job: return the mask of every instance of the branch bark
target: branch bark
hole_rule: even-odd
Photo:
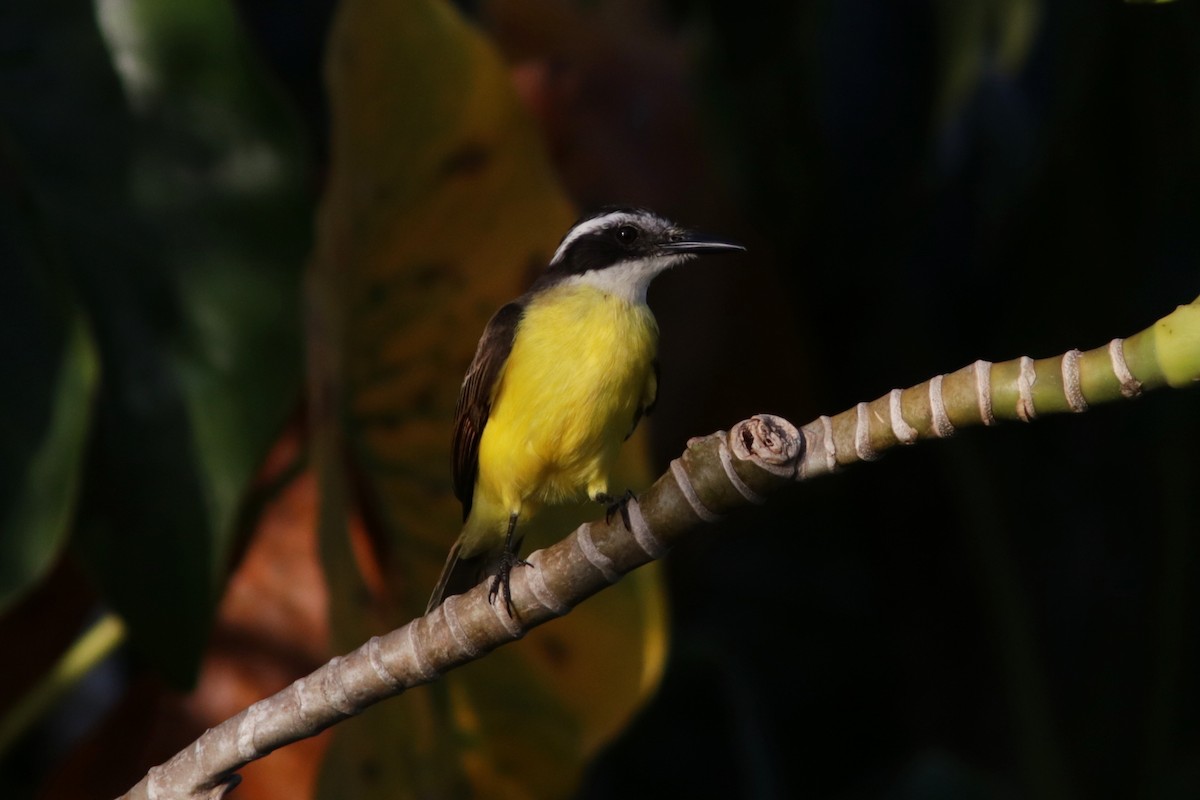
[[[764,502],[769,494],[793,482],[819,476],[858,461],[874,460],[893,446],[952,435],[958,428],[1012,419],[1027,421],[1056,412],[1081,412],[1098,403],[1133,397],[1160,386],[1184,387],[1200,380],[1200,297],[1132,337],[1085,352],[1074,350],[1040,361],[1024,357],[997,364],[981,361],[831,417],[822,416],[799,430],[778,416],[760,415],[739,423],[729,430],[693,440],[658,481],[629,504],[630,525],[627,530],[619,516],[583,525],[557,544],[529,555],[530,566],[512,572],[513,616],[487,599],[488,582],[448,600],[429,614],[333,660],[286,689],[255,704],[209,731],[163,765],[155,767],[123,797],[134,800],[221,799],[237,784],[236,770],[280,747],[316,733],[406,689],[436,680],[440,674],[477,658],[558,616],[635,568],[660,557],[692,531],[740,507]]]

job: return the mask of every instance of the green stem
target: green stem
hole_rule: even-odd
[[[26,693],[0,722],[0,755],[6,753],[11,746],[69,690],[108,656],[124,641],[126,633],[124,622],[114,614],[110,613],[100,618],[78,639],[45,676]]]

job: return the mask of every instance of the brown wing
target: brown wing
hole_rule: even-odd
[[[627,440],[632,436],[643,416],[652,413],[657,403],[660,374],[659,360],[655,358],[651,364],[651,370],[647,378],[640,404],[636,410],[631,428],[624,439]]]
[[[464,378],[456,408],[452,454],[454,490],[463,507],[464,522],[470,512],[478,466],[479,443],[490,412],[495,384],[511,351],[517,327],[525,307],[519,302],[513,302],[500,308],[489,322],[480,340],[475,356]]]

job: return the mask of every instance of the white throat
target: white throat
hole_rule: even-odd
[[[648,288],[653,279],[666,270],[688,259],[686,255],[652,256],[651,257],[624,262],[617,265],[572,276],[564,280],[565,285],[583,285],[595,288],[634,305],[645,305]]]

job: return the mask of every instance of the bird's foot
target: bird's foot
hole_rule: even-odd
[[[502,591],[506,609],[510,617],[515,616],[512,600],[510,582],[512,569],[517,566],[528,566],[529,562],[520,558],[514,553],[506,549],[499,558],[499,565],[488,594],[489,602],[494,603],[496,598]]]
[[[606,493],[597,494],[594,499],[606,506],[605,522],[611,525],[612,517],[618,512],[626,529],[631,531],[631,525],[628,508],[628,503],[636,498],[632,490],[627,489],[620,499]]]

